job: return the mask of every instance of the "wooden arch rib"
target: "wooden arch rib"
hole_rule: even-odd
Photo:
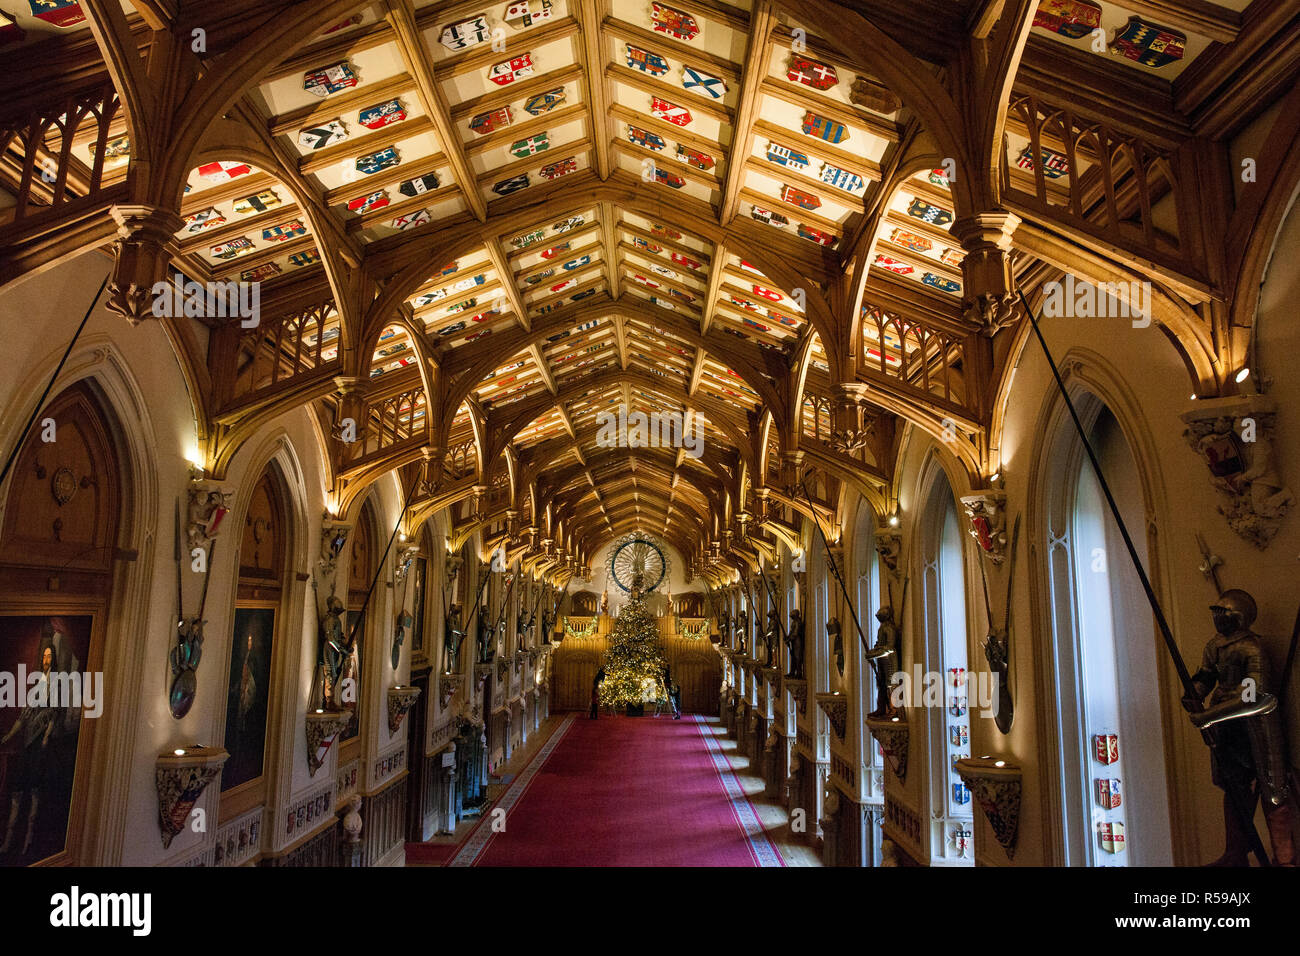
[[[798,245],[776,251],[775,238],[756,231],[767,227],[741,221],[725,229],[709,216],[709,207],[682,202],[674,206],[651,192],[659,187],[621,178],[605,182],[582,176],[565,178],[573,181],[569,191],[549,193],[548,199],[491,218],[487,223],[439,222],[436,229],[422,229],[403,235],[401,246],[391,246],[396,266],[383,290],[368,310],[361,342],[363,346],[387,323],[388,317],[424,283],[435,276],[438,265],[461,256],[498,237],[516,234],[545,219],[559,218],[604,201],[631,212],[664,222],[714,244],[723,243],[745,249],[745,256],[781,291],[789,294],[795,289],[805,290],[806,317],[826,343],[829,362],[835,363],[833,344],[841,337],[827,301],[813,282],[829,284],[838,272],[838,265],[817,251],[823,248],[799,239],[785,240]],[[371,267],[383,272],[378,256]]]
[[[228,112],[240,97],[287,56],[306,44],[322,30],[349,16],[357,6],[356,0],[319,0],[313,3],[295,4],[273,17],[260,28],[246,36],[218,58],[213,59],[211,68],[185,94],[174,115],[183,120],[168,150],[169,161],[154,171],[160,195],[179,204],[193,155],[208,126]]]
[[[714,502],[722,496],[721,484],[710,483],[706,475],[694,474],[676,469],[672,458],[653,454],[646,450],[609,450],[598,455],[594,455],[584,464],[576,463],[553,473],[547,487],[556,489],[550,500],[556,502],[557,512],[569,493],[564,491],[573,480],[590,474],[594,482],[594,472],[604,470],[607,465],[630,465],[643,463],[665,474],[678,474],[683,481],[691,486],[708,502]],[[578,499],[584,498],[593,486],[588,485],[577,489],[582,492]],[[707,528],[707,520],[697,513],[702,528]]]
[[[702,413],[731,439],[737,452],[747,460],[752,453],[746,429],[749,425],[736,422],[722,406],[682,392],[674,392],[668,389],[663,381],[649,374],[632,369],[610,368],[592,375],[565,382],[556,394],[545,393],[522,409],[513,412],[510,418],[501,423],[494,422],[490,430],[494,450],[505,446],[525,427],[555,406],[602,388],[628,383],[653,391],[674,403],[680,403],[693,410]]]
[[[976,180],[974,162],[960,136],[960,131],[966,128],[961,112],[946,88],[942,85],[933,70],[859,12],[842,5],[821,0],[780,0],[781,5],[792,12],[798,19],[816,28],[822,38],[852,60],[853,51],[873,50],[872,69],[920,120],[923,127],[933,135],[946,155],[957,159],[961,173],[954,184],[954,199],[959,213],[978,208],[970,187]]]
[[[601,298],[546,314],[529,329],[515,328],[500,336],[489,337],[456,350],[456,354],[465,370],[447,383],[447,391],[442,397],[443,427],[448,426],[460,404],[487,375],[513,358],[525,356],[530,346],[544,343],[548,337],[594,319],[636,318],[661,326],[698,349],[703,349],[717,355],[726,350],[727,362],[769,407],[784,410],[784,400],[757,362],[765,359],[755,347],[753,356],[746,356],[741,343],[733,343],[721,333],[701,333],[696,326],[665,310],[652,308],[631,297],[625,296],[616,300]],[[784,426],[788,420],[783,413],[779,420]]]

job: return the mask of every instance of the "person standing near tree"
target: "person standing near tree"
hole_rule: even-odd
[[[596,673],[592,683],[591,700],[589,719],[598,719],[599,697],[599,687],[605,678],[605,671],[602,666]]]
[[[671,686],[670,694],[670,698],[674,712],[674,719],[681,719],[681,693],[679,684],[675,683]]]

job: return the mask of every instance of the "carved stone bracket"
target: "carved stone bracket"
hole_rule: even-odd
[[[1184,439],[1202,458],[1210,470],[1211,482],[1224,500],[1219,508],[1232,530],[1261,550],[1267,547],[1279,529],[1281,520],[1293,503],[1293,495],[1276,472],[1273,450],[1277,406],[1271,399],[1257,394],[1198,401],[1180,416],[1185,424]]]
[[[902,537],[901,532],[895,529],[886,528],[877,530],[873,540],[881,566],[890,574],[896,576],[900,574],[899,565],[902,548]]]
[[[1003,329],[1015,323],[1022,313],[1022,306],[1016,293],[1012,292],[981,293],[972,297],[964,309],[963,316],[967,321],[979,327],[981,334],[991,338]]]
[[[184,225],[182,218],[170,209],[142,204],[125,204],[112,207],[111,214],[118,227],[117,238],[113,245],[115,262],[105,305],[107,309],[124,317],[133,325],[153,316],[154,286],[166,279],[167,267],[179,250],[176,234]]]
[[[464,679],[462,675],[445,675],[440,678],[439,688],[441,708],[445,709],[457,692],[463,685]]]
[[[816,699],[818,706],[826,715],[838,739],[843,741],[847,727],[848,707],[848,698],[841,693],[816,693]]]
[[[901,783],[905,781],[908,760],[909,726],[903,715],[891,717],[865,717],[866,725],[873,738],[878,742],[892,771]]]
[[[1004,211],[980,212],[960,219],[952,224],[950,231],[967,253],[962,262],[964,302],[964,318],[987,336],[991,337],[1020,318],[1021,308],[1016,292],[1010,254],[1012,237],[1021,220],[1018,216]]]
[[[1019,766],[997,758],[960,758],[953,767],[969,789],[986,816],[997,840],[1009,857],[1013,857],[1018,829],[1022,790],[1022,772]]]
[[[326,513],[322,523],[322,531],[321,548],[318,566],[323,577],[332,580],[336,572],[338,559],[347,541],[352,526],[335,520]]]
[[[218,536],[228,514],[233,493],[210,481],[196,480],[189,483],[188,492],[186,538],[188,547],[191,552],[197,549],[207,549]]]
[[[318,710],[307,714],[305,721],[309,772],[313,777],[323,764],[329,749],[335,739],[347,726],[352,716],[351,711],[338,711]]]
[[[800,715],[805,714],[808,695],[808,684],[807,680],[787,678],[783,678],[783,688],[795,701]]]
[[[398,554],[396,566],[394,572],[394,580],[396,584],[402,584],[407,576],[414,560],[420,553],[420,549],[414,545],[410,545],[401,549]]]
[[[477,687],[481,690],[492,671],[492,665],[487,663],[478,663],[474,665],[474,674]]]
[[[1006,525],[1006,496],[1004,492],[994,491],[983,491],[973,495],[963,496],[960,501],[970,521],[969,535],[975,539],[984,555],[995,565],[1000,565],[1005,558],[1007,542]]]
[[[391,733],[396,734],[406,715],[415,704],[422,691],[417,687],[400,685],[388,689],[387,700],[388,726]]]
[[[771,687],[778,687],[780,682],[781,672],[780,668],[776,667],[764,667],[760,669],[763,678],[767,685]]]
[[[196,746],[169,751],[159,755],[156,764],[156,787],[158,799],[160,829],[164,849],[168,848],[173,840],[185,827],[192,809],[206,788],[220,772],[229,755],[225,748]]]

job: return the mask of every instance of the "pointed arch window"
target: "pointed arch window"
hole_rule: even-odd
[[[1055,683],[1060,704],[1057,714],[1061,761],[1058,771],[1062,804],[1064,863],[1085,866],[1170,865],[1172,858],[1156,641],[1152,618],[1100,486],[1072,427],[1063,422],[1051,447],[1048,513],[1048,545]],[[1103,470],[1144,564],[1148,560],[1142,485],[1137,463],[1114,415],[1096,398],[1087,394],[1076,401]]]
[[[912,687],[915,700],[937,704],[925,707],[930,768],[930,854],[932,865],[974,865],[969,849],[973,828],[972,795],[954,769],[955,761],[970,754],[969,740],[971,713],[967,685],[967,627],[964,552],[965,543],[952,490],[945,474],[936,467],[924,500],[920,532],[923,616],[927,683],[942,680],[942,700],[931,701],[922,688]]]

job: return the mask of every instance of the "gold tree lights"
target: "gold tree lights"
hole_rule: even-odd
[[[603,658],[602,664],[605,675],[599,689],[600,700],[603,704],[617,708],[628,704],[638,705],[653,697],[663,676],[665,662],[659,646],[657,620],[646,606],[637,589],[633,589],[631,600],[622,610],[615,622],[611,637],[611,643]]]

